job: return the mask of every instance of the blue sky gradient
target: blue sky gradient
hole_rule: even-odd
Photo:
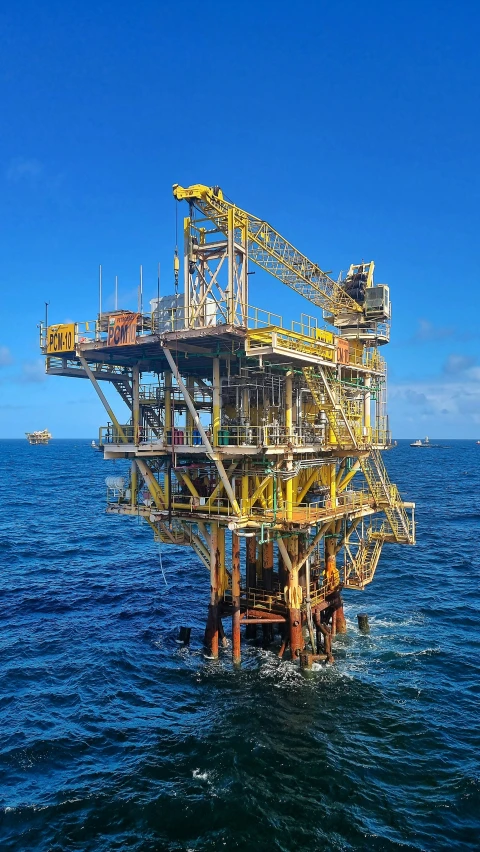
[[[375,259],[378,283],[389,282],[393,307],[392,343],[384,350],[389,366],[389,409],[394,437],[480,437],[480,368],[478,354],[478,213],[480,196],[479,81],[480,6],[472,2],[349,2],[189,2],[34,2],[2,3],[0,73],[2,115],[0,162],[2,337],[0,341],[0,437],[22,437],[26,430],[48,427],[56,437],[94,437],[106,416],[88,382],[44,376],[36,327],[48,299],[51,321],[94,319],[98,304],[98,263],[103,265],[105,304],[113,307],[114,276],[118,274],[121,307],[135,308],[139,264],[143,263],[146,300],[155,295],[157,262],[162,264],[162,293],[173,292],[172,258],[175,241],[175,204],[170,190],[173,182],[218,184],[239,205],[269,221],[313,260],[335,273],[362,259]],[[250,279],[250,301],[294,319],[310,304],[261,273]]]

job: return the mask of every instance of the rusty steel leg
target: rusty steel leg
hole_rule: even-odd
[[[320,622],[319,629],[322,634],[324,638],[324,650],[327,657],[328,662],[334,663],[334,659],[332,654],[331,645],[331,641],[332,637],[331,634],[331,630],[329,626]]]
[[[344,613],[343,602],[342,600],[340,605],[337,609],[335,613],[336,619],[335,618],[336,624],[336,632],[339,634],[345,634],[347,631],[347,626],[345,617]]]
[[[337,632],[336,625],[336,620],[337,612],[335,609],[332,614],[331,631],[332,638],[333,637],[335,637]]]
[[[240,541],[239,537],[236,533],[232,533],[232,602],[233,606],[232,619],[232,657],[235,664],[240,663],[241,657],[241,652],[240,641],[241,637],[240,630]]]
[[[284,653],[288,645],[288,637],[285,637],[282,642],[281,646],[278,653],[278,656],[280,659],[283,658]]]
[[[322,646],[323,634],[321,630],[321,618],[320,611],[317,607],[314,611],[314,622],[316,630],[317,652],[321,654]]]

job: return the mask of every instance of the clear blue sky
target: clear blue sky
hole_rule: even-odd
[[[123,307],[134,307],[139,264],[144,266],[146,299],[155,294],[157,261],[162,263],[162,292],[171,291],[175,217],[171,186],[173,182],[219,184],[237,204],[266,219],[319,264],[335,273],[362,259],[376,259],[377,281],[390,283],[393,308],[392,342],[385,351],[389,364],[391,426],[395,436],[480,437],[480,408],[478,211],[480,198],[479,85],[480,6],[473,2],[350,2],[145,2],[15,2],[2,3],[0,179],[1,243],[0,437],[22,437],[25,430],[49,427],[56,437],[91,437],[106,416],[87,382],[44,377],[35,325],[43,316],[43,300],[50,300],[50,321],[92,319],[97,309],[97,269],[102,262],[107,298],[118,274]],[[255,276],[250,301],[293,317],[310,306],[275,282]]]

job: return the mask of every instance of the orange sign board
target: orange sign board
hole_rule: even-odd
[[[337,362],[341,364],[345,364],[349,363],[349,342],[340,338],[337,338]]]
[[[109,317],[107,346],[135,345],[136,340],[136,329],[138,317],[138,313],[124,313]]]

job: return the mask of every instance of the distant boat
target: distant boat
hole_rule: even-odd
[[[413,447],[427,448],[436,449],[447,449],[450,447],[447,445],[443,445],[431,443],[427,436],[423,441],[419,439],[411,443],[410,446]]]
[[[102,444],[98,444],[94,441],[96,440],[92,440],[91,445],[90,445],[92,449],[99,451],[101,451],[103,450],[103,446]]]
[[[431,448],[435,445],[430,444],[429,438],[427,436],[423,442],[420,438],[409,445],[412,447],[416,447]]]
[[[31,444],[37,445],[38,444],[48,444],[52,436],[50,432],[46,429],[41,431],[36,431],[29,433],[25,433],[28,441]]]
[[[480,440],[478,440],[477,439],[476,444],[480,445]]]

